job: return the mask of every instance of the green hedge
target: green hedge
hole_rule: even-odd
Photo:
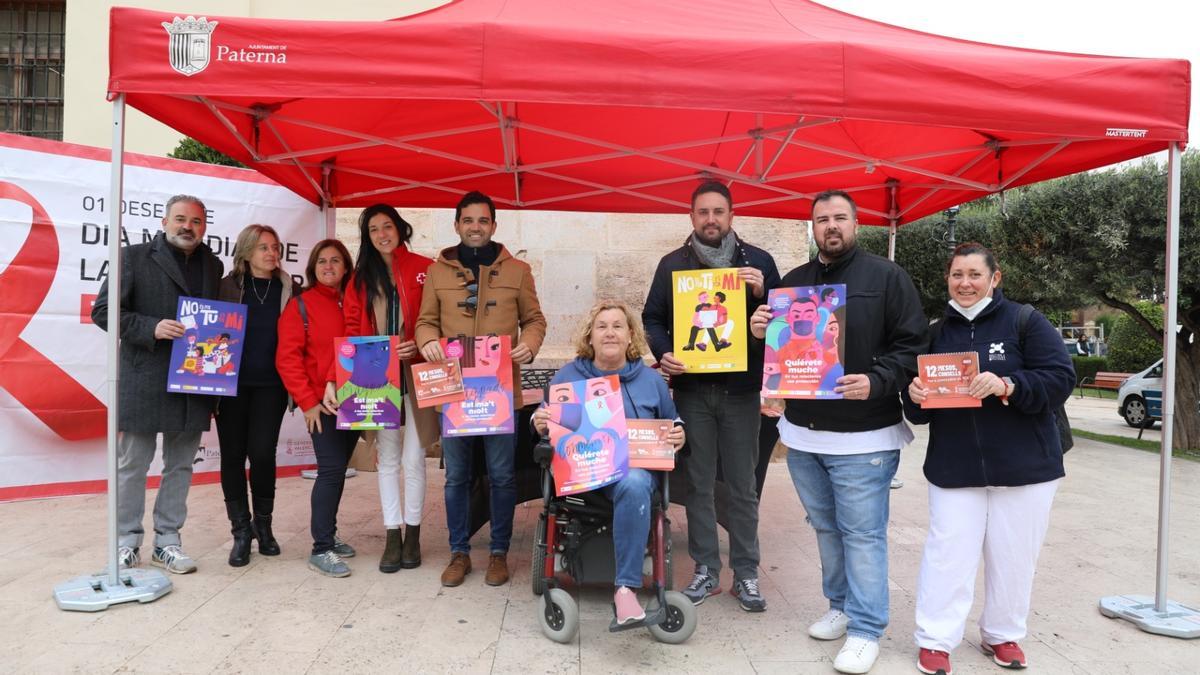
[[[1097,372],[1104,371],[1110,371],[1109,363],[1109,359],[1105,357],[1072,355],[1072,360],[1078,382],[1082,382],[1085,377],[1094,380]]]

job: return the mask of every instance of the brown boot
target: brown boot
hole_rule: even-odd
[[[452,554],[451,560],[444,571],[441,576],[441,582],[443,586],[454,587],[461,585],[465,578],[465,576],[471,572],[471,560],[467,553],[458,552]]]
[[[379,571],[386,573],[393,573],[399,571],[402,567],[401,556],[402,546],[402,537],[400,528],[387,528],[385,548],[379,564]]]
[[[420,538],[420,525],[406,525],[405,530],[400,562],[401,566],[405,569],[411,569],[419,567],[421,563]]]
[[[485,583],[491,586],[499,586],[505,584],[509,579],[509,573],[506,559],[507,553],[494,553],[490,555],[488,567],[485,576]]]

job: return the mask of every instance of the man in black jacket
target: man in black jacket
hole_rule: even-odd
[[[775,261],[766,251],[742,242],[732,230],[732,198],[726,185],[708,181],[694,190],[690,215],[694,231],[682,246],[660,259],[642,314],[648,342],[663,371],[672,377],[675,404],[688,430],[690,457],[687,463],[690,493],[686,505],[690,557],[697,563],[693,582],[683,591],[696,605],[719,591],[720,564],[714,496],[718,459],[729,491],[728,530],[730,537],[730,564],[734,573],[733,593],[745,611],[764,611],[766,604],[758,588],[759,549],[757,536],[758,510],[755,475],[759,426],[763,341],[749,340],[747,372],[687,374],[683,363],[674,356],[672,271],[738,267],[738,276],[744,283],[748,310],[765,303],[768,291],[778,285],[779,277]],[[712,348],[722,348],[714,334]],[[729,321],[745,321],[746,317],[728,317]]]
[[[831,609],[808,629],[811,636],[826,641],[849,635],[835,661],[835,669],[848,673],[867,673],[877,658],[879,640],[888,621],[887,528],[890,483],[897,469],[900,450],[914,435],[903,420],[899,393],[916,373],[916,356],[927,349],[927,325],[916,289],[905,271],[893,263],[856,247],[857,213],[853,199],[843,191],[826,191],[813,198],[813,235],[819,251],[818,258],[786,274],[781,287],[846,284],[844,374],[834,387],[843,400],[788,400],[779,427],[781,439],[789,449],[787,466],[817,537],[822,564],[823,588]],[[772,316],[769,307],[761,307],[751,318],[751,332],[761,339]]]
[[[197,197],[176,194],[167,201],[162,231],[150,242],[127,247],[122,254],[120,296],[120,358],[117,516],[119,535],[119,559],[121,567],[137,566],[144,533],[143,524],[147,473],[156,451],[157,437],[162,433],[163,463],[161,482],[154,506],[154,551],[150,562],[177,574],[195,572],[195,562],[181,550],[180,532],[187,515],[186,501],[192,477],[192,468],[202,432],[208,429],[216,397],[167,392],[167,380],[173,339],[184,336],[186,327],[176,320],[179,296],[216,299],[224,265],[203,242],[207,221],[207,209]],[[102,285],[92,311],[93,323],[107,331],[109,298],[107,279]]]

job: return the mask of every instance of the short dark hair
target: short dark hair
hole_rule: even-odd
[[[493,200],[488,196],[478,191],[472,191],[465,194],[456,205],[455,222],[458,222],[461,218],[461,214],[463,209],[471,205],[478,204],[486,204],[489,209],[492,221],[495,222],[496,209]]]
[[[998,268],[993,252],[985,246],[977,242],[964,242],[955,247],[946,265],[946,274],[948,277],[954,259],[958,257],[963,257],[977,254],[982,256],[990,273],[994,274]]]
[[[331,238],[320,241],[312,248],[305,269],[307,288],[315,288],[318,284],[315,273],[315,267],[322,251],[333,246],[342,257],[345,268],[345,273],[340,283],[340,290],[344,290],[350,276],[351,268],[351,258],[347,248],[340,240]]]
[[[723,302],[727,299],[726,294],[720,291],[717,291],[714,295],[715,295],[715,297],[719,298],[721,302]]]
[[[693,209],[697,200],[700,195],[708,193],[716,193],[722,195],[726,200],[731,210],[733,206],[731,193],[728,187],[724,183],[709,180],[702,183],[693,191],[691,198],[691,205]]]
[[[823,202],[830,201],[832,198],[839,197],[844,199],[850,204],[852,215],[857,222],[857,206],[850,194],[843,190],[837,189],[829,189],[821,192],[814,197],[812,206],[814,211],[817,204]]]

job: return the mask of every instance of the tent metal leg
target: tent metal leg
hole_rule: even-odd
[[[101,611],[115,604],[133,601],[145,603],[155,600],[172,590],[172,584],[161,571],[145,569],[119,570],[117,520],[117,470],[118,402],[121,262],[121,209],[123,189],[123,160],[125,117],[125,99],[122,93],[113,100],[113,129],[111,163],[110,221],[109,226],[108,327],[107,337],[108,384],[107,430],[108,530],[107,569],[102,573],[77,577],[54,586],[54,597],[59,609],[78,611]]]
[[[1168,580],[1170,506],[1175,384],[1178,300],[1179,215],[1181,181],[1180,144],[1172,143],[1168,151],[1166,283],[1166,298],[1162,414],[1161,428],[1159,512],[1156,571],[1156,590],[1154,598],[1138,595],[1108,596],[1100,599],[1100,611],[1104,616],[1128,620],[1146,632],[1182,638],[1200,638],[1200,610],[1170,601],[1167,596]]]

